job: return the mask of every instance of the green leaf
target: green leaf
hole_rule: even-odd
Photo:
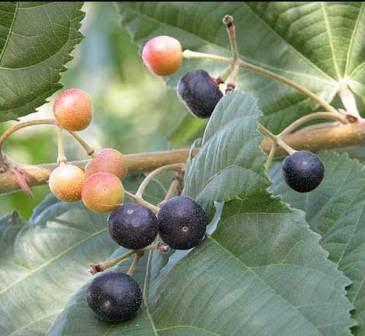
[[[150,38],[157,35],[171,35],[180,40],[184,49],[209,52],[229,56],[229,45],[222,19],[227,13],[234,16],[238,39],[239,53],[243,59],[287,77],[318,94],[327,101],[332,101],[338,92],[340,80],[346,79],[350,88],[356,93],[358,98],[364,103],[365,91],[365,16],[364,3],[314,2],[209,2],[199,5],[193,2],[184,3],[156,2],[130,2],[117,4],[121,18],[122,25],[127,28],[133,39],[140,47]],[[307,114],[318,107],[313,101],[285,85],[258,74],[241,70],[238,81],[238,88],[253,94],[257,97],[266,117],[268,125],[274,132],[282,129],[300,116]],[[176,75],[169,79],[170,85],[175,85],[178,78],[191,68],[206,68],[213,76],[222,73],[224,67],[211,61],[195,61],[184,61],[184,66]]]
[[[224,147],[227,153],[235,152],[239,141],[225,142],[215,141],[216,136],[225,139],[224,134],[229,133],[233,139],[239,134],[242,139],[240,143],[241,150],[247,152],[246,161],[254,160],[258,164],[251,164],[257,171],[256,188],[247,188],[224,206],[222,217],[217,229],[211,236],[171,268],[169,264],[159,272],[153,272],[154,262],[148,263],[144,284],[144,306],[136,318],[126,323],[108,324],[96,320],[85,301],[85,288],[81,289],[72,299],[50,330],[50,336],[60,336],[77,335],[84,332],[93,336],[106,335],[119,335],[208,336],[213,335],[228,336],[301,335],[305,336],[320,335],[342,336],[351,334],[349,329],[353,324],[350,315],[351,304],[347,301],[345,287],[351,283],[327,258],[327,254],[318,243],[320,236],[310,230],[301,211],[290,209],[276,198],[272,198],[266,190],[269,184],[260,166],[264,156],[260,149],[245,138],[248,134],[260,141],[261,136],[257,133],[245,133],[237,126],[242,124],[255,125],[260,114],[251,97],[238,92],[226,96],[214,112],[204,136],[203,152],[211,145],[210,164],[200,167],[207,177],[215,168],[214,162],[220,157],[223,166],[232,159],[228,156],[221,156],[220,147]],[[186,182],[189,190],[197,181],[188,178],[195,172],[188,169]],[[192,165],[203,160],[198,156],[192,160]],[[238,177],[232,174],[231,178],[236,182]],[[250,176],[248,169],[245,173]]]
[[[274,184],[273,191],[294,207],[305,210],[306,218],[312,229],[321,235],[321,244],[329,253],[329,258],[351,279],[353,284],[348,290],[348,296],[355,308],[353,316],[359,324],[354,330],[354,335],[365,335],[365,303],[363,298],[365,294],[365,271],[363,266],[365,262],[365,228],[364,224],[365,214],[365,167],[356,160],[350,159],[347,154],[340,154],[333,152],[324,152],[320,156],[325,166],[325,178],[319,187],[310,193],[304,195],[290,190],[285,184],[281,176],[281,165],[277,165],[273,174]]]
[[[37,107],[43,104],[52,93],[63,86],[59,83],[61,73],[67,69],[63,66],[72,59],[70,53],[81,40],[82,36],[79,30],[84,14],[81,10],[82,2],[50,2],[46,3],[38,2],[1,2],[0,7],[0,122],[12,119],[34,112]]]
[[[257,123],[261,113],[254,98],[241,92],[233,92],[221,99],[209,121],[204,134],[202,146],[197,156],[193,159],[186,172],[184,194],[191,197],[201,204],[207,211],[211,210],[214,201],[227,202],[241,194],[242,198],[254,193],[259,193],[268,187],[268,180],[264,177],[263,168],[264,157],[258,150],[262,137],[257,129]]]
[[[100,262],[108,258],[118,247],[110,237],[106,226],[108,214],[98,214],[88,211],[81,202],[65,203],[59,201],[49,194],[34,212],[29,224],[22,220],[17,212],[4,216],[0,220],[0,336],[23,336],[44,335],[57,316],[63,311],[66,302],[72,294],[92,278],[88,270],[90,264]],[[165,175],[161,182],[156,180],[146,189],[146,199],[156,202],[160,202],[171,176]],[[134,192],[141,180],[142,176],[125,178],[124,183],[127,189]],[[155,256],[153,274],[158,274],[159,270],[166,261],[166,257]],[[144,277],[144,268],[142,264],[138,271]],[[116,254],[121,254],[124,250],[120,248]],[[129,261],[123,267],[129,267]]]
[[[92,214],[79,204],[77,206],[73,205],[72,209],[47,221],[46,225],[40,224],[10,225],[5,218],[0,221],[0,258],[1,262],[0,271],[0,335],[41,335],[47,330],[50,324],[61,311],[69,295],[91,277],[88,273],[88,265],[106,258],[116,249],[116,245],[111,241],[106,230],[106,215]]]

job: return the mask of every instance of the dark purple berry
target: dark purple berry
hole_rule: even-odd
[[[158,230],[158,221],[154,213],[149,209],[141,205],[129,203],[131,204],[126,204],[114,210],[111,214],[108,220],[108,229],[112,239],[122,246],[128,249],[141,249],[151,244],[157,236]]]
[[[194,70],[184,75],[179,81],[177,87],[177,93],[187,108],[196,116],[202,118],[209,118],[218,102],[223,96],[217,84],[205,70]]]
[[[100,320],[112,322],[116,322],[129,320],[136,314],[140,307],[142,302],[142,293],[136,281],[128,275],[120,272],[107,272],[95,278],[92,282],[87,291],[87,302],[89,306]]]
[[[282,170],[283,172],[283,176],[288,186],[297,191],[302,193],[311,191],[318,187],[323,179],[324,175],[324,168],[323,164],[320,159],[317,155],[311,152],[302,150],[304,151],[298,151],[286,157],[284,161]]]
[[[165,202],[158,213],[159,227],[159,233],[163,241],[173,249],[184,250],[189,249],[199,244],[204,236],[208,222],[208,219],[206,214],[199,204],[194,201],[190,198],[182,196],[177,196]]]

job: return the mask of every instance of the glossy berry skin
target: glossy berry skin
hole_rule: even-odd
[[[115,241],[120,245],[128,249],[141,249],[151,244],[157,236],[158,230],[158,221],[154,213],[149,209],[141,205],[129,203],[131,204],[126,204],[114,210],[111,214],[108,220],[108,227],[109,233],[113,239]]]
[[[324,168],[323,164],[317,155],[311,152],[302,150],[304,151],[298,151],[286,157],[283,164],[282,170],[284,178],[289,187],[299,192],[303,193],[311,191],[318,187],[322,180],[324,176]]]
[[[118,207],[123,202],[124,198],[124,188],[119,178],[112,174],[104,172],[99,172],[87,177],[82,190],[82,200],[85,206],[91,210],[95,212],[108,212]]]
[[[180,42],[174,38],[169,36],[158,36],[148,41],[144,46],[142,52],[142,57],[143,61],[146,66],[151,72],[160,76],[167,76],[172,74],[177,71],[180,67],[182,62],[182,48]]]
[[[180,79],[177,86],[177,93],[180,98],[188,109],[196,116],[202,118],[209,118],[213,112],[214,108],[223,96],[217,84],[205,70],[195,70],[190,72],[189,72]]]
[[[110,148],[104,148],[95,155],[92,160],[88,162],[88,163],[85,167],[85,173],[87,177],[95,173],[100,172],[105,172],[113,174],[122,179],[127,175],[128,169],[126,160],[124,155],[120,152],[114,149]]]
[[[84,172],[78,167],[74,165],[68,164],[62,164],[52,171],[49,178],[49,186],[52,193],[60,200],[66,202],[71,202],[80,200],[83,186],[86,179]]]
[[[177,196],[163,203],[158,213],[159,229],[159,233],[163,241],[173,249],[184,250],[189,249],[199,244],[204,236],[208,222],[207,215],[200,205],[190,198],[182,196]]]
[[[142,294],[138,284],[133,278],[126,274],[119,272],[105,272],[93,280],[87,291],[86,297],[88,305],[100,320],[111,322],[117,322],[129,320],[135,316],[141,305],[142,301]]]
[[[57,122],[61,127],[70,131],[79,131],[84,129],[90,124],[92,117],[92,112],[91,99],[89,95],[82,90],[76,89],[67,89],[58,95],[54,103],[53,108],[54,115]]]

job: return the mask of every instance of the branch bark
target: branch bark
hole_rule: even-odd
[[[349,146],[359,144],[365,144],[365,121],[360,118],[358,122],[342,125],[328,125],[318,128],[313,128],[305,130],[301,130],[292,134],[285,135],[283,139],[288,145],[298,150],[305,149],[315,152],[324,149],[331,149]],[[129,173],[132,174],[136,173],[149,172],[162,166],[174,163],[183,163],[187,160],[189,153],[189,149],[174,150],[159,152],[143,153],[126,155]],[[47,184],[50,172],[58,165],[54,164],[32,165],[17,165],[25,174],[30,187]],[[0,193],[12,192],[19,189],[15,176],[9,169],[7,171],[0,173]],[[269,153],[271,148],[272,142],[269,138],[265,138],[260,146],[265,152]],[[275,157],[282,157],[287,154],[282,148],[276,147]],[[89,160],[75,161],[71,163],[83,168]],[[199,148],[193,150],[193,156],[198,152]]]
[[[163,151],[159,152],[143,153],[126,155],[126,159],[128,166],[128,170],[129,174],[148,172],[156,169],[162,166],[175,163],[184,163],[187,159],[189,155],[189,149],[181,149],[179,150]],[[27,181],[30,187],[46,184],[51,171],[57,167],[56,162],[51,164],[31,165],[18,165],[16,166],[25,173]],[[0,173],[0,193],[6,193],[15,191],[19,189],[19,185],[17,183],[15,175],[10,170],[6,170],[5,172]],[[89,160],[84,160],[82,161],[74,161],[69,163],[74,164],[82,168],[83,168]],[[194,149],[192,155],[196,155],[198,149]]]
[[[327,124],[323,127],[313,128],[305,130],[305,129],[284,136],[283,139],[289,146],[297,150],[309,150],[315,152],[325,149],[331,149],[344,147],[358,144],[365,144],[365,121],[360,118],[357,122],[341,125],[334,124],[333,126]],[[270,152],[272,142],[269,138],[265,138],[261,145],[262,149],[266,152]],[[276,157],[282,157],[286,155],[286,152],[281,148],[277,146],[275,154]]]

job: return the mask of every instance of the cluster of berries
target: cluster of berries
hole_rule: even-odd
[[[141,204],[122,204],[124,199],[124,190],[121,180],[127,175],[127,165],[123,154],[113,149],[103,149],[89,162],[84,171],[78,167],[64,162],[50,174],[49,184],[51,191],[62,201],[76,201],[81,199],[87,208],[97,212],[112,212],[108,219],[108,230],[111,237],[115,242],[124,248],[137,251],[145,249],[156,240],[157,235],[173,249],[187,250],[198,245],[204,237],[208,223],[207,215],[198,203],[187,197],[179,196],[163,202],[157,214]],[[93,280],[87,291],[87,303],[99,319],[112,322],[129,320],[136,314],[142,304],[143,296],[139,285],[130,275],[119,272],[106,272]],[[189,110],[196,116],[202,118],[209,118],[223,94],[219,88],[219,81],[215,80],[205,70],[194,70],[184,75],[179,81],[177,87],[177,94]],[[283,175],[286,182],[291,188],[299,192],[307,192],[316,188],[322,181],[324,174],[324,167],[318,156],[308,151],[295,151],[284,160]],[[142,57],[145,64],[152,72],[160,76],[172,75],[181,66],[183,56],[181,44],[174,38],[167,36],[158,36],[148,41],[143,48]],[[91,120],[91,104],[89,96],[81,90],[72,89],[65,91],[57,97],[54,106],[54,114],[59,126],[71,131],[79,131],[88,126]]]
[[[59,165],[50,175],[49,180],[49,186],[52,193],[59,199],[65,202],[70,202],[82,200],[86,207],[96,212],[107,212],[112,210],[124,201],[124,188],[121,181],[127,174],[127,167],[126,160],[123,154],[114,149],[108,148],[104,148],[94,156],[92,160],[86,165],[84,170],[75,165],[62,162]],[[62,92],[56,99],[53,106],[54,115],[58,125],[63,128],[70,131],[79,131],[84,129],[90,124],[92,116],[91,99],[84,91],[77,89],[69,89]]]
[[[108,220],[108,231],[113,240],[126,249],[140,250],[150,245],[156,238],[158,233],[163,241],[173,249],[186,250],[197,246],[203,239],[208,221],[206,214],[199,204],[187,197],[178,196],[166,201],[162,204],[157,216],[149,209],[139,204],[126,204],[114,210]],[[130,275],[119,272],[106,272],[93,280],[87,291],[87,303],[99,319],[113,322],[124,321],[133,317],[140,308],[142,301],[142,294],[138,284]]]
[[[194,70],[184,75],[179,81],[177,87],[177,93],[180,98],[188,109],[196,116],[202,118],[209,118],[217,104],[223,95],[219,88],[219,82],[213,78],[205,70]],[[284,179],[289,187],[299,192],[308,192],[314,190],[321,182],[324,176],[324,167],[321,161],[317,155],[308,151],[296,151],[285,159],[282,170]],[[142,55],[143,60],[147,68],[152,72],[160,76],[164,76],[171,75],[179,69],[182,63],[183,55],[182,48],[180,42],[174,38],[169,36],[158,36],[148,41],[143,48]]]
[[[84,170],[74,165],[63,162],[50,174],[49,185],[51,192],[59,199],[66,202],[82,200],[85,206],[94,212],[108,212],[112,211],[108,219],[108,231],[113,240],[124,248],[132,250],[142,250],[154,242],[158,234],[164,243],[174,249],[186,250],[197,246],[203,239],[208,223],[208,219],[205,212],[198,203],[187,197],[178,196],[166,201],[161,204],[157,216],[151,209],[139,204],[122,204],[124,200],[124,188],[121,181],[127,174],[127,164],[124,155],[115,149],[106,148],[99,151],[86,166]],[[94,279],[88,289],[87,296],[87,303],[96,314],[99,319],[107,321],[121,321],[130,319],[138,310],[142,301],[142,293],[137,283],[130,275],[118,272],[107,272]],[[70,131],[79,131],[87,127],[90,123],[92,116],[90,97],[83,90],[73,89],[63,91],[56,99],[53,111],[58,126]]]

